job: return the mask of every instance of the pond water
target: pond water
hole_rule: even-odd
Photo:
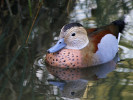
[[[1,5],[0,32],[0,90],[0,100],[132,100],[133,96],[133,27],[133,0],[118,0],[120,1],[112,0],[55,0],[57,1],[52,0],[36,1],[30,0],[26,1],[12,0],[12,2],[7,1],[1,1]],[[97,67],[88,69],[87,76],[82,79],[77,80],[73,81],[63,81],[57,78],[50,74],[46,67],[43,59],[46,54],[46,50],[52,46],[56,41],[63,25],[72,22],[77,22],[81,23],[84,27],[89,28],[93,28],[109,24],[109,23],[120,18],[124,18],[127,24],[120,39],[118,57],[106,64],[101,65]],[[116,61],[119,57],[119,62]],[[30,34],[28,38],[29,32]]]

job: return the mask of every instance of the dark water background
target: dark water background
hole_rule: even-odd
[[[133,37],[133,0],[46,0],[42,1],[34,0],[0,0],[0,100],[71,100],[70,98],[74,98],[72,100],[127,100],[133,100]],[[46,50],[53,45],[59,34],[61,28],[64,24],[72,22],[80,22],[84,26],[88,28],[92,28],[97,27],[108,24],[113,21],[118,19],[124,17],[127,24],[120,41],[119,48],[119,56],[121,61],[117,63],[116,68],[113,72],[109,73],[106,78],[100,79],[96,81],[90,81],[88,82],[84,80],[74,82],[64,83],[50,75],[46,69],[45,64],[42,64],[42,57],[46,54]],[[56,81],[55,85],[49,84],[48,80]],[[29,39],[28,36],[29,32],[30,34]],[[28,37],[28,41],[26,41]]]

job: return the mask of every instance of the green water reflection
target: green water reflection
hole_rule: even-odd
[[[133,16],[133,0],[118,0],[120,1],[112,0],[55,0],[44,0],[42,4],[40,0],[40,2],[42,5],[32,30],[31,34],[29,38],[28,44],[25,44],[31,26],[39,6],[39,1],[35,1],[29,0],[30,2],[23,0],[11,0],[13,1],[5,0],[5,1],[1,0],[0,7],[0,55],[0,100],[72,100],[69,98],[78,98],[74,100],[128,100],[132,100],[133,96],[133,48]],[[87,91],[87,97],[82,97],[85,91],[88,81],[69,82],[65,87],[65,91],[62,92],[65,94],[62,94],[59,88],[55,85],[49,84],[48,80],[60,82],[61,84],[65,84],[64,83],[50,74],[42,63],[43,62],[41,58],[46,54],[46,50],[53,45],[59,34],[61,28],[64,24],[72,22],[80,22],[84,26],[88,28],[96,27],[100,26],[105,25],[117,19],[124,17],[127,23],[124,33],[121,37],[119,48],[119,54],[121,61],[117,65],[116,69],[112,72],[108,74],[106,78],[100,79],[96,81],[89,81],[92,84]]]

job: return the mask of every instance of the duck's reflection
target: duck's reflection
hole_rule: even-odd
[[[80,79],[76,80],[62,81],[61,82],[57,81],[49,81],[49,83],[53,85],[58,86],[59,90],[60,88],[60,93],[62,97],[69,98],[81,98],[83,95],[87,85],[90,79],[91,80],[97,80],[101,78],[105,78],[106,77],[108,73],[112,72],[116,67],[116,63],[118,60],[118,56],[116,56],[113,60],[107,63],[99,65],[94,67],[90,67],[88,68],[82,69]]]

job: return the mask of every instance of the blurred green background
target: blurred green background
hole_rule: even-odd
[[[133,96],[133,34],[133,0],[0,0],[0,100],[71,100],[69,99],[63,99],[60,93],[58,88],[53,86],[48,83],[47,79],[50,77],[44,65],[41,64],[41,57],[45,55],[48,48],[52,46],[55,41],[56,41],[61,29],[64,24],[72,22],[79,22],[84,26],[88,28],[93,28],[108,24],[113,21],[124,17],[127,24],[124,31],[120,41],[119,50],[119,56],[122,61],[118,62],[116,70],[110,73],[106,78],[98,80],[92,88],[90,93],[94,96],[92,97],[89,96],[84,100],[132,100]],[[72,100],[80,100],[81,97]],[[29,40],[26,42],[27,38]],[[76,96],[72,98],[77,98]],[[57,93],[53,92],[56,91]]]

